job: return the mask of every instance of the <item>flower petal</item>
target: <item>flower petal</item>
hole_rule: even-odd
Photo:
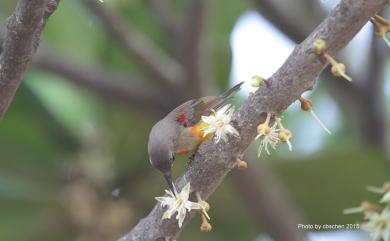
[[[190,183],[187,183],[182,189],[179,195],[180,195],[180,197],[184,203],[188,201],[189,196],[191,187],[190,188]]]
[[[186,209],[184,208],[180,208],[178,211],[178,213],[176,217],[176,218],[178,221],[179,228],[181,228],[185,218],[186,214]]]

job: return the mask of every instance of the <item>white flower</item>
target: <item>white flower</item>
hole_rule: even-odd
[[[388,207],[387,207],[380,213],[373,212],[368,215],[366,215],[366,219],[368,219],[367,223],[362,224],[362,228],[370,233],[371,237],[372,237],[373,241],[390,241],[390,208]]]
[[[274,124],[269,130],[271,131],[267,131],[266,134],[258,134],[255,139],[261,138],[260,147],[259,145],[258,153],[258,157],[260,157],[263,150],[264,148],[268,155],[270,155],[269,148],[268,150],[268,145],[272,145],[270,146],[275,150],[280,141],[279,136],[279,129],[277,129],[277,125],[275,122]]]
[[[179,227],[181,227],[185,218],[186,214],[192,210],[202,210],[202,211],[206,209],[203,202],[195,202],[189,201],[190,187],[190,183],[187,183],[183,188],[180,193],[176,193],[176,197],[170,190],[165,190],[167,196],[160,197],[156,197],[156,200],[160,202],[162,207],[167,206],[167,209],[163,215],[162,219],[169,219],[177,212],[176,218],[178,222]]]
[[[216,111],[213,111],[212,115],[206,116],[202,116],[202,121],[207,125],[202,129],[204,132],[204,136],[207,136],[209,134],[214,133],[214,138],[217,144],[221,139],[227,142],[227,134],[231,134],[237,137],[240,136],[238,132],[230,123],[234,110],[234,106],[230,108],[230,104],[228,104]]]

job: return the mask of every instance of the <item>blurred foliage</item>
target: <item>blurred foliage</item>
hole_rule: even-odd
[[[164,179],[149,165],[146,147],[149,130],[156,120],[155,116],[145,114],[138,109],[131,110],[103,101],[87,91],[79,88],[59,77],[31,70],[27,73],[11,107],[0,125],[0,151],[1,155],[0,182],[0,240],[14,241],[113,240],[125,232],[149,211],[155,203],[154,197],[162,194],[165,187]],[[270,159],[269,165],[284,183],[295,204],[302,212],[309,223],[354,223],[355,217],[342,215],[340,210],[357,205],[358,201],[372,197],[364,189],[365,185],[379,185],[390,178],[389,160],[374,151],[359,148],[359,142],[345,120],[337,134],[327,139],[323,152],[309,157],[301,154],[293,160],[278,162]],[[89,62],[137,75],[143,73],[134,62],[123,54],[117,43],[107,36],[98,19],[77,0],[63,1],[45,29],[43,43],[78,61]],[[262,229],[253,223],[250,216],[251,210],[245,209],[245,202],[236,195],[228,178],[210,199],[213,232],[206,234],[198,232],[200,220],[194,219],[183,232],[184,240],[254,240]],[[208,30],[211,36],[212,54],[212,65],[216,76],[214,84],[224,90],[228,85],[231,60],[229,37],[236,20],[243,12],[251,7],[248,1],[231,1],[213,0],[211,23]],[[170,50],[145,2],[140,0],[106,0],[107,4],[121,12],[123,16],[166,51]],[[15,1],[0,1],[0,26],[4,26],[4,20],[12,11]],[[183,169],[187,159],[183,157],[178,160],[174,170],[177,177]],[[183,1],[172,1],[179,16]]]

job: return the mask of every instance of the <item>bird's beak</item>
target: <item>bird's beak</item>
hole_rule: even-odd
[[[165,179],[166,179],[168,186],[172,193],[176,196],[176,189],[173,182],[172,175],[170,172],[168,173],[163,174]]]

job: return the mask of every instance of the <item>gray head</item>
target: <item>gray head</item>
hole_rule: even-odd
[[[169,124],[165,118],[156,123],[153,127],[149,135],[148,148],[149,159],[153,167],[159,170],[164,176],[172,192],[175,193],[172,178],[171,167],[173,163],[175,158],[174,153],[174,135],[175,131]]]

